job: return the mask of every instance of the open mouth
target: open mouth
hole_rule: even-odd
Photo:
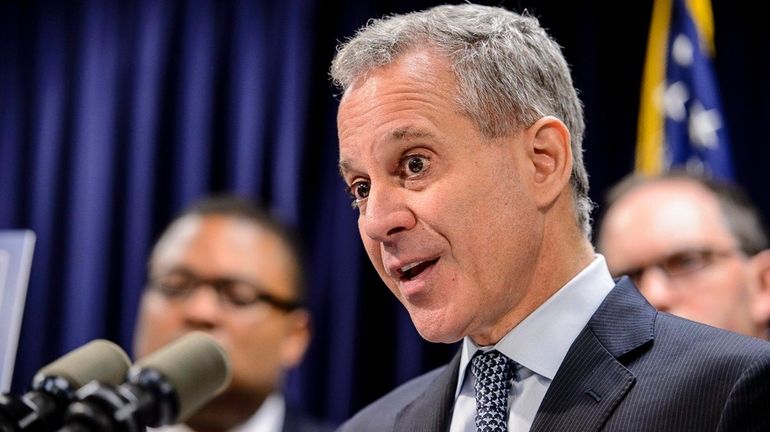
[[[426,261],[418,262],[411,264],[400,269],[400,280],[405,281],[411,280],[415,278],[424,271],[428,268],[436,263],[440,259],[438,258]]]

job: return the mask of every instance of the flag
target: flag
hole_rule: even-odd
[[[647,175],[655,175],[674,167],[681,168],[724,180],[733,180],[733,174],[727,128],[721,105],[717,83],[712,61],[714,53],[713,36],[713,16],[709,0],[654,0],[644,73],[639,116],[635,168],[636,172]]]

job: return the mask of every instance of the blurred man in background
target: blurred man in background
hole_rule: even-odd
[[[310,313],[302,307],[303,287],[301,256],[295,242],[287,229],[253,203],[233,197],[216,197],[202,200],[181,214],[165,231],[155,246],[149,261],[149,280],[141,302],[135,338],[135,354],[139,359],[192,330],[202,330],[214,336],[228,352],[232,368],[232,383],[226,390],[192,416],[185,425],[172,426],[172,430],[193,430],[199,432],[249,431],[272,432],[309,432],[329,429],[287,403],[281,391],[286,371],[299,364],[311,340]]]
[[[757,210],[738,186],[714,182],[694,175],[675,172],[654,178],[628,176],[610,190],[605,214],[600,227],[597,246],[605,256],[613,276],[629,275],[645,297],[657,308],[686,318],[759,338],[768,338],[768,324],[770,320],[770,250],[766,250],[768,241]]]

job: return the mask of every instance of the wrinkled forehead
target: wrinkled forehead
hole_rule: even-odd
[[[349,160],[363,157],[361,152],[370,152],[384,142],[394,143],[440,133],[445,119],[461,113],[456,102],[455,79],[445,58],[436,56],[428,50],[412,52],[385,67],[373,70],[358,79],[341,100],[337,117],[337,124],[340,152],[340,168],[344,171],[349,169]]]

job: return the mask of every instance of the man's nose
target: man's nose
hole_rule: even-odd
[[[638,283],[640,291],[655,308],[664,311],[668,311],[673,305],[672,303],[673,299],[671,283],[669,278],[662,269],[652,266],[643,270]]]
[[[218,291],[211,285],[203,283],[194,289],[184,301],[183,307],[185,320],[193,327],[200,328],[207,328],[215,326],[217,324],[223,313],[221,306],[221,302]]]
[[[416,217],[409,207],[407,197],[410,192],[398,187],[379,187],[373,186],[367,199],[366,205],[360,221],[362,231],[373,240],[383,243],[390,242],[395,234],[412,229],[416,223]]]

